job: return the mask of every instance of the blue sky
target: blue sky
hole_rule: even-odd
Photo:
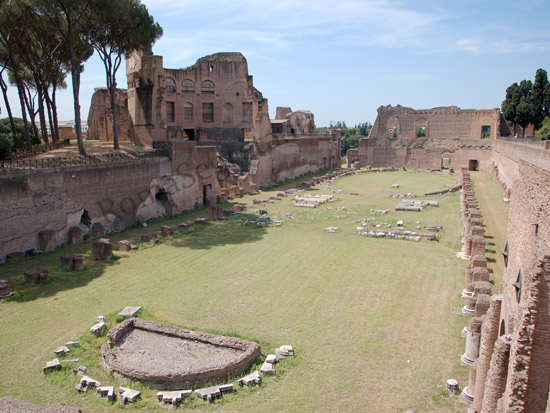
[[[290,106],[293,110],[308,109],[314,113],[317,126],[326,126],[331,121],[345,121],[349,125],[367,121],[374,122],[377,107],[388,104],[408,106],[419,109],[452,105],[468,108],[486,109],[500,106],[508,86],[523,79],[533,80],[538,67],[550,71],[550,0],[412,0],[274,0],[141,0],[164,29],[164,36],[154,45],[153,52],[164,57],[164,67],[181,68],[194,64],[199,57],[223,51],[241,51],[246,58],[255,85],[269,101],[270,116],[274,116],[276,106]],[[95,55],[86,64],[82,78],[81,95],[82,117],[86,120],[94,87],[106,85],[102,64]],[[60,120],[74,119],[70,87],[59,95]],[[118,81],[119,87],[126,87],[125,68],[121,67]],[[11,90],[12,107],[17,105],[16,94]]]

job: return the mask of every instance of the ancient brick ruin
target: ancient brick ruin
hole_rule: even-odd
[[[470,169],[477,169],[478,162],[488,160],[491,156],[493,141],[500,136],[509,136],[511,132],[499,109],[485,110],[463,110],[454,106],[417,110],[399,105],[395,107],[389,105],[378,108],[378,115],[368,138],[360,139],[358,149],[351,149],[348,155],[348,165],[357,160],[361,166],[407,166],[417,168],[437,169],[453,167],[457,168],[466,166]]]
[[[467,171],[463,171],[464,253],[472,257],[466,268],[466,288],[462,294],[467,300],[464,312],[475,316],[466,329],[466,351],[462,358],[463,364],[470,366],[470,377],[468,385],[462,391],[461,400],[470,405],[469,412],[509,412],[546,411],[548,407],[550,378],[547,360],[550,348],[550,301],[548,297],[550,282],[550,218],[548,211],[550,204],[550,161],[532,159],[520,161],[518,178],[513,185],[510,214],[508,225],[508,241],[503,256],[505,263],[505,271],[500,287],[500,293],[490,298],[491,289],[483,258],[485,243],[475,242],[481,235],[475,235],[477,228],[483,229],[481,217],[477,210]]]

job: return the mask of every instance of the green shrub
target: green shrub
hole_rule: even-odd
[[[2,133],[0,133],[0,159],[6,159],[11,151],[13,146],[13,141],[10,135]]]
[[[538,139],[543,140],[550,140],[550,117],[546,117],[543,121],[542,123],[542,127],[538,130],[536,135]]]

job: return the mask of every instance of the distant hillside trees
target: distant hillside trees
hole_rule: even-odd
[[[149,14],[146,7],[138,0],[120,0],[115,2],[108,0],[0,0],[0,76],[7,72],[10,83],[17,88],[21,109],[27,148],[31,147],[31,130],[34,124],[34,116],[39,115],[41,131],[34,130],[35,136],[39,133],[44,141],[49,142],[48,133],[54,142],[59,139],[57,120],[56,91],[66,86],[65,81],[67,74],[71,74],[73,93],[75,126],[80,154],[86,155],[82,139],[79,95],[80,89],[80,76],[84,68],[84,64],[96,49],[105,63],[107,82],[110,91],[116,89],[116,72],[123,56],[133,50],[150,47],[162,34],[162,29]],[[10,103],[7,94],[7,84],[2,76],[0,86],[10,121],[12,135],[16,134]],[[50,132],[46,128],[46,117],[50,124]],[[114,144],[118,148],[118,138]]]
[[[515,135],[517,124],[523,128],[523,136],[525,136],[525,128],[532,123],[536,133],[543,125],[545,118],[550,117],[550,85],[546,71],[542,69],[538,69],[536,73],[534,82],[527,80],[522,80],[519,84],[516,82],[507,88],[505,100],[502,103],[502,110],[504,118],[512,125]]]

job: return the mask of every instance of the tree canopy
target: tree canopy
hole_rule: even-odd
[[[542,69],[538,69],[536,73],[534,83],[529,80],[522,80],[519,84],[516,82],[507,88],[505,100],[502,103],[502,110],[504,118],[512,125],[516,134],[516,126],[519,125],[523,128],[523,137],[525,134],[525,128],[531,124],[533,125],[535,131],[541,128],[544,119],[550,116],[550,85],[546,71]]]
[[[112,107],[115,112],[114,97],[116,86],[116,73],[121,63],[122,56],[136,50],[150,47],[162,34],[162,28],[154,20],[140,0],[78,0],[0,0],[0,86],[10,120],[12,135],[16,133],[7,93],[7,84],[1,75],[8,74],[18,91],[28,150],[31,145],[28,121],[29,116],[34,126],[34,116],[39,115],[42,139],[47,142],[46,116],[49,120],[52,138],[55,142],[58,138],[56,99],[56,89],[66,87],[65,78],[70,71],[73,91],[75,128],[80,154],[86,155],[82,139],[79,95],[80,91],[80,76],[86,62],[96,50],[105,64],[107,85],[112,96]],[[118,137],[116,133],[115,149],[118,146]]]

